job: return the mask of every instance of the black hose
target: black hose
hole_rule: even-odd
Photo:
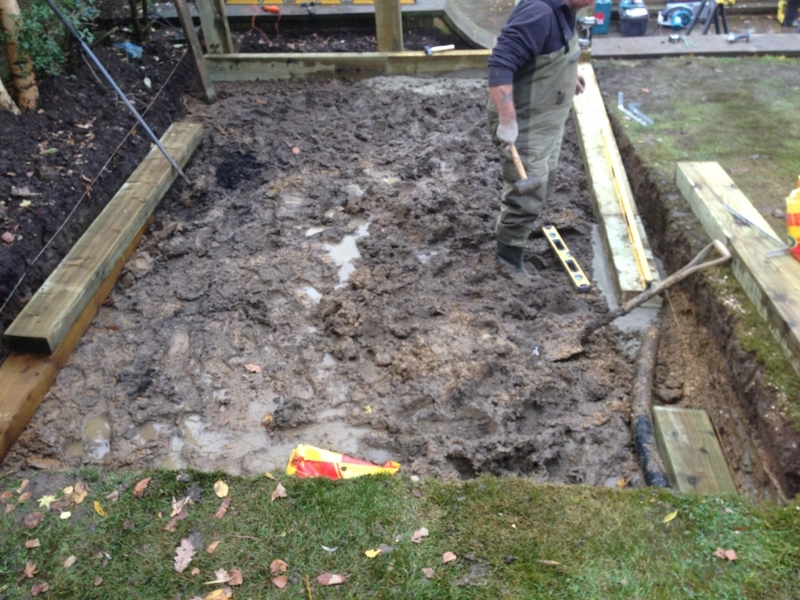
[[[631,401],[632,415],[632,425],[635,448],[640,460],[645,482],[649,486],[665,488],[670,487],[669,481],[659,454],[654,432],[651,416],[652,392],[655,366],[660,336],[659,326],[654,325],[644,334],[637,358]]]

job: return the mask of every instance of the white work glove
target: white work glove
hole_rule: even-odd
[[[516,120],[514,120],[507,123],[500,122],[496,132],[496,134],[499,140],[508,146],[514,145],[518,136],[518,126]]]

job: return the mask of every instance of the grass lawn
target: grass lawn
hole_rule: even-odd
[[[264,477],[244,479],[217,473],[186,472],[118,473],[84,470],[77,474],[41,474],[25,488],[38,491],[20,504],[20,478],[3,478],[0,490],[13,510],[0,516],[0,597],[28,598],[35,583],[48,582],[44,598],[165,598],[226,597],[223,584],[209,584],[218,569],[241,571],[242,585],[228,586],[233,598],[795,598],[800,594],[800,506],[757,506],[739,497],[688,496],[657,489],[625,490],[579,486],[537,486],[523,479],[482,477],[467,483],[413,482],[405,475],[364,477],[348,481],[304,480],[279,476],[287,497],[270,499],[279,482]],[[82,502],[48,510],[37,501],[45,495],[63,499],[63,488],[81,479],[90,490]],[[188,540],[196,552],[182,573],[175,570],[175,557],[182,540]],[[270,564],[276,559],[285,560],[287,587],[279,590],[271,580]],[[215,516],[223,500],[215,494],[214,484],[221,479],[229,486],[230,505],[220,519]],[[170,523],[173,501],[193,497],[185,518]],[[344,584],[323,586],[316,578],[325,572],[345,576]],[[146,476],[152,478],[140,499],[134,493],[136,483]],[[40,524],[26,528],[25,515],[41,512]],[[735,561],[714,555],[719,548],[736,552]],[[26,560],[38,569],[31,579],[24,576]],[[430,534],[413,543],[412,534],[424,527]],[[458,558],[443,565],[445,552],[452,552]],[[371,559],[365,552],[382,548],[382,552]],[[26,548],[28,540],[38,540],[39,546]],[[76,557],[70,567],[63,566],[70,556]],[[120,493],[116,500],[106,498],[113,491]],[[422,569],[434,570],[430,579]]]

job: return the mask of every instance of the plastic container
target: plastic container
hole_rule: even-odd
[[[787,232],[791,249],[791,253],[795,259],[800,260],[800,177],[798,177],[798,187],[790,193],[786,200],[786,210]]]
[[[649,11],[641,4],[633,8],[621,8],[620,13],[620,21],[619,30],[621,35],[626,37],[635,36],[643,36],[646,34],[649,18]]]
[[[610,29],[611,12],[612,4],[611,0],[596,0],[594,14],[596,21],[596,23],[592,29],[593,34],[608,34]]]

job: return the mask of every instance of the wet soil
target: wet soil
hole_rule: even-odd
[[[156,211],[156,219],[117,285],[6,460],[3,468],[72,468],[91,463],[113,467],[191,467],[247,474],[283,468],[293,446],[303,442],[381,462],[392,458],[417,475],[470,478],[481,472],[526,475],[543,482],[643,485],[629,429],[635,335],[610,327],[597,331],[578,353],[562,361],[555,350],[572,339],[583,324],[608,310],[607,300],[595,285],[589,294],[577,294],[543,236],[532,238],[525,258],[530,280],[514,281],[496,264],[492,231],[499,204],[499,164],[488,139],[485,81],[382,78],[367,81],[285,82],[217,85],[219,101],[210,107],[201,102],[190,71],[180,70],[168,116],[202,122],[204,139],[185,170],[192,184],[176,181]],[[768,477],[759,465],[759,444],[745,428],[732,383],[719,375],[720,365],[706,358],[715,342],[701,324],[691,302],[677,289],[670,303],[679,319],[664,319],[665,341],[657,373],[658,398],[666,403],[713,395],[731,426],[720,427],[740,489],[752,495],[768,494]],[[588,275],[596,280],[592,233],[595,221],[574,128],[568,123],[555,190],[540,224],[554,223]],[[34,166],[61,154],[34,154],[35,145],[0,157],[14,184],[25,182],[66,212],[84,187],[60,185],[66,164],[52,182],[14,157],[31,155]],[[4,226],[39,241],[20,209],[7,200]],[[26,117],[20,136],[52,141],[53,122]],[[42,245],[13,245],[2,248],[17,270]],[[91,109],[76,93],[73,141]],[[96,140],[122,123],[124,113],[115,107],[118,122],[92,121]],[[129,170],[111,169],[117,189]],[[24,302],[28,292],[18,293],[5,315]],[[43,117],[57,101],[45,95]]]

